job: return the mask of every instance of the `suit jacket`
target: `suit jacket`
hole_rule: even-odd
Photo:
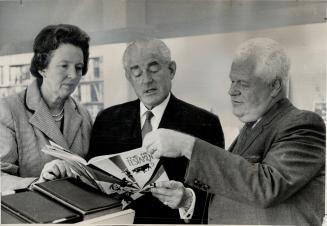
[[[305,225],[321,225],[324,214],[325,134],[325,126],[321,117],[312,112],[296,109],[287,99],[283,99],[274,105],[252,130],[251,135],[243,147],[237,148],[234,143],[228,151],[217,148],[201,140],[196,140],[186,178],[186,182],[215,194],[209,209],[209,223],[220,224],[252,224]]]
[[[90,144],[89,158],[94,156],[117,153],[141,147],[142,143],[140,116],[140,100],[134,101],[111,107],[101,112],[96,118],[92,132]],[[159,128],[166,128],[176,130],[199,137],[214,145],[224,147],[224,141],[223,132],[218,117],[204,110],[182,101],[171,95],[170,99],[160,122]],[[134,223],[159,223],[163,224],[168,223],[185,223],[180,218],[178,210],[173,210],[164,205],[150,194],[147,194],[135,201],[130,207],[136,210],[136,214]],[[175,159],[163,158],[163,165],[168,175],[169,179],[183,182],[188,162],[187,158],[179,158]],[[204,212],[208,197],[206,192],[196,191],[197,200],[195,210],[193,217],[196,222],[201,222],[202,218],[206,213]]]
[[[15,95],[4,98],[0,100],[0,144],[1,166],[1,176],[2,191],[23,188],[27,187],[33,180],[39,176],[43,168],[44,164],[54,159],[41,151],[45,144],[49,144],[49,139],[63,147],[81,156],[85,157],[89,147],[89,142],[92,122],[88,112],[71,98],[67,99],[64,105],[64,123],[63,134],[55,123],[44,100],[42,99],[37,81],[34,81],[27,89]]]

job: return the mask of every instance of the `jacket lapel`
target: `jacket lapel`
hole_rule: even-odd
[[[274,104],[268,112],[266,112],[258,124],[253,128],[251,133],[246,142],[244,148],[243,148],[239,150],[233,150],[233,152],[238,154],[241,155],[249,149],[252,144],[260,134],[263,134],[263,132],[267,126],[271,123],[273,119],[277,116],[285,113],[287,111],[285,111],[291,104],[288,99],[284,98]]]
[[[234,152],[235,151],[234,148],[236,144],[238,139],[239,139],[239,134],[234,140],[228,149],[229,152]]]
[[[127,119],[128,117],[128,123],[126,124],[131,126],[130,130],[132,134],[132,137],[142,142],[141,122],[140,119],[140,100],[136,100],[132,102],[131,105],[130,109],[126,110],[127,111],[123,112],[128,114]]]
[[[173,126],[170,125],[170,123],[174,121],[173,119],[174,117],[178,117],[178,112],[179,114],[178,108],[175,108],[176,103],[177,99],[171,92],[171,94],[170,99],[167,105],[160,122],[158,128],[165,128],[174,129]]]
[[[263,130],[263,125],[262,127],[261,120],[252,130],[251,128],[251,132],[249,136],[248,136],[243,149],[238,150],[237,149],[235,153],[240,154],[238,155],[242,155],[251,145],[260,134],[262,134]]]
[[[63,136],[55,122],[49,111],[48,107],[41,96],[39,87],[37,81],[34,81],[27,89],[25,100],[28,108],[34,111],[34,114],[30,117],[29,122],[41,131],[50,139],[56,143],[64,148],[68,148],[67,144]]]
[[[82,116],[78,113],[76,104],[74,102],[71,98],[68,98],[64,106],[64,128],[63,132],[67,142],[69,149],[72,145],[78,132],[81,128],[82,118]]]

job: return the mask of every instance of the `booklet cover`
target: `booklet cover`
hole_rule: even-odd
[[[88,162],[80,156],[76,155],[54,143],[50,141],[50,145],[46,145],[42,150],[45,153],[66,161],[69,163],[71,169],[75,176],[85,183],[102,191],[107,194],[111,194],[116,193],[122,195],[125,201],[130,202],[142,196],[145,192],[149,192],[151,187],[155,186],[155,182],[162,181],[169,181],[168,177],[160,161],[155,158],[144,149],[140,148],[116,154],[110,155],[98,156],[91,159]]]

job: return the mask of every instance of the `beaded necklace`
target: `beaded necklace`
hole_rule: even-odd
[[[64,115],[63,112],[64,112],[64,108],[62,108],[62,110],[57,114],[52,115],[52,116],[56,122],[61,121]]]

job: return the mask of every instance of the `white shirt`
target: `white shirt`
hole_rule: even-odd
[[[146,119],[146,115],[145,113],[149,110],[153,113],[153,116],[150,121],[151,122],[152,130],[154,130],[158,129],[160,123],[165,110],[167,106],[171,96],[170,92],[169,94],[164,101],[160,104],[151,109],[149,109],[145,106],[140,100],[140,116],[141,128],[142,128],[144,124]],[[179,208],[179,210],[180,218],[185,220],[186,221],[192,218],[194,210],[196,199],[196,198],[195,194],[193,190],[189,188],[186,189],[189,189],[192,193],[192,200],[191,207],[186,212],[185,208]]]
[[[151,121],[152,130],[154,130],[158,129],[158,127],[162,118],[164,112],[167,106],[170,99],[171,94],[169,92],[169,94],[164,101],[160,104],[151,109],[148,109],[147,109],[145,105],[140,101],[140,115],[141,129],[145,123],[146,117],[145,113],[149,110],[153,113],[153,118],[152,116],[150,123]]]
[[[261,120],[263,118],[261,117],[254,122],[256,123],[253,123],[253,125],[251,127],[252,130]],[[246,124],[245,122],[244,125]]]

